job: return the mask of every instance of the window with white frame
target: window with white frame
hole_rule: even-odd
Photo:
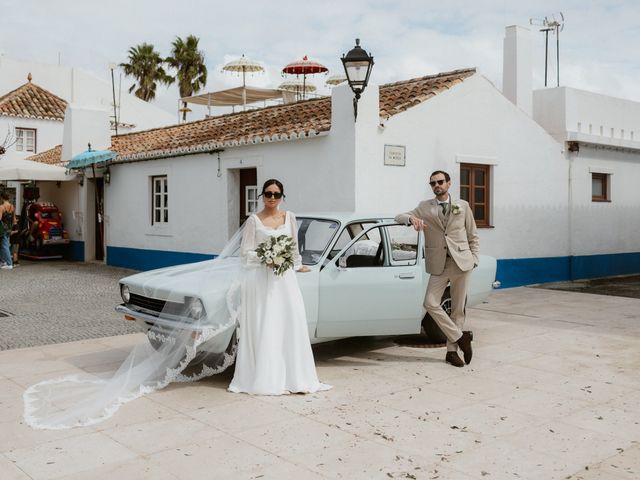
[[[16,141],[15,143],[16,151],[20,151],[36,153],[36,135],[37,131],[36,129],[20,128],[16,128]]]
[[[155,176],[151,177],[152,181],[152,225],[163,224],[168,224],[168,188],[167,175]]]
[[[245,214],[247,217],[254,213],[258,210],[258,186],[245,186]]]

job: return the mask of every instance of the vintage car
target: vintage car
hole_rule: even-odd
[[[365,216],[352,213],[298,214],[298,243],[303,262],[312,271],[297,275],[305,303],[309,333],[312,343],[352,336],[420,334],[425,316],[422,304],[429,276],[424,265],[423,235],[411,227],[396,224],[391,216]],[[176,319],[205,318],[209,312],[217,310],[232,279],[240,269],[240,260],[237,252],[228,258],[216,261],[227,263],[229,268],[211,269],[211,261],[175,266],[136,274],[119,280],[123,303],[115,308],[129,320],[135,320],[145,331],[154,326],[170,329],[179,324],[183,328],[190,323]],[[481,255],[479,266],[472,272],[468,294],[468,306],[483,302],[495,287],[496,259]],[[220,353],[227,349],[234,335],[235,327],[231,327],[198,348],[211,353]],[[442,300],[445,309],[450,302],[448,290]],[[220,322],[212,317],[211,322]]]
[[[30,204],[27,209],[27,230],[24,236],[24,245],[27,249],[36,250],[41,250],[45,247],[70,244],[69,234],[64,228],[62,221],[62,215],[57,206],[49,202],[36,202]]]

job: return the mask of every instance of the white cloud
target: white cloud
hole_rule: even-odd
[[[566,26],[561,35],[561,84],[629,98],[640,101],[637,80],[640,69],[635,50],[640,38],[640,8],[635,0],[549,0],[527,1],[487,0],[470,1],[456,0],[373,0],[302,2],[298,0],[238,1],[184,0],[178,3],[166,0],[113,0],[109,2],[94,0],[0,0],[3,27],[0,31],[0,49],[10,56],[21,60],[57,63],[59,53],[64,64],[82,67],[104,78],[108,75],[107,63],[125,61],[128,48],[142,42],[153,43],[163,55],[167,55],[174,36],[196,34],[206,55],[209,72],[208,90],[240,85],[240,78],[220,71],[223,63],[244,54],[265,64],[266,74],[247,77],[249,84],[275,88],[282,80],[280,70],[287,63],[306,54],[328,66],[335,74],[341,70],[340,56],[352,47],[355,37],[361,38],[363,47],[373,54],[376,62],[371,81],[382,83],[458,68],[475,66],[497,86],[501,86],[502,46],[505,25],[527,25],[530,17],[541,18],[561,9],[566,16]],[[534,43],[534,87],[542,88],[544,49],[544,36],[531,26]],[[177,89],[172,87],[160,94],[157,103],[173,112],[177,103]],[[324,75],[310,80],[325,94]],[[550,59],[555,60],[555,37],[551,37]],[[555,85],[555,65],[550,65],[550,85]],[[122,84],[128,88],[130,82],[127,78]]]

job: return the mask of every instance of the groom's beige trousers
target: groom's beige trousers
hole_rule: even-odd
[[[465,307],[468,282],[471,271],[463,272],[451,258],[447,256],[444,271],[439,275],[430,275],[424,302],[424,307],[443,332],[447,339],[447,351],[457,352],[458,347],[456,342],[461,336],[465,318]],[[443,293],[449,283],[452,302],[451,309],[451,317],[446,313],[440,304]]]

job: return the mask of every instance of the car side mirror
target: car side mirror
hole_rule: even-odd
[[[348,269],[347,268],[347,260],[346,256],[342,255],[338,260],[338,265],[339,269],[344,270]]]

